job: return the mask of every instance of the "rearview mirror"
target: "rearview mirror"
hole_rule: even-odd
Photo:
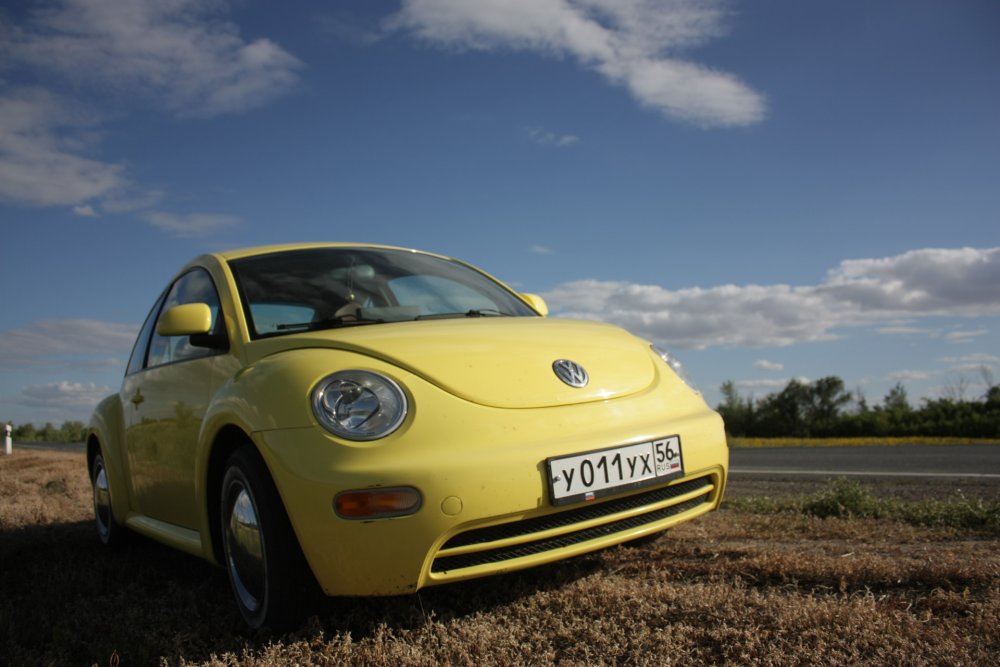
[[[539,314],[544,317],[548,314],[549,310],[543,298],[537,294],[529,293],[523,293],[519,295]]]

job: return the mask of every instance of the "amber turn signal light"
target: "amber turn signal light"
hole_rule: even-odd
[[[417,489],[410,487],[385,487],[345,491],[337,494],[334,499],[334,510],[340,518],[357,520],[395,517],[409,515],[419,510],[422,504],[422,496]]]

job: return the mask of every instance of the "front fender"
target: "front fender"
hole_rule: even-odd
[[[214,542],[218,537],[212,529],[216,509],[214,496],[222,474],[222,465],[229,453],[241,444],[264,442],[254,435],[266,431],[317,427],[311,408],[310,395],[313,388],[321,379],[338,370],[351,369],[368,370],[393,375],[400,371],[388,364],[354,352],[320,348],[306,348],[284,351],[261,359],[242,369],[220,366],[217,370],[220,383],[210,399],[200,432],[195,474],[196,494],[201,511],[200,522],[205,556],[211,560],[216,559],[208,537]],[[273,460],[272,452],[260,451],[269,466]]]
[[[112,512],[116,521],[123,524],[130,510],[129,488],[126,482],[125,467],[125,449],[123,443],[123,419],[121,405],[118,394],[114,394],[103,399],[96,407],[89,424],[87,437],[88,449],[87,456],[89,477],[92,471],[92,464],[98,450],[103,454],[111,492]]]

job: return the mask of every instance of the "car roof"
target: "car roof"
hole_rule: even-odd
[[[243,248],[211,253],[216,257],[225,261],[260,255],[307,249],[338,248],[361,248],[397,250],[430,255],[451,259],[447,257],[414,249],[378,244],[338,242],[328,242],[324,243],[306,243],[269,245]]]

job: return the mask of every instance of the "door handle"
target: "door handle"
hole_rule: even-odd
[[[136,393],[129,401],[138,409],[139,405],[144,402],[144,398],[141,393],[141,389],[137,389]]]

